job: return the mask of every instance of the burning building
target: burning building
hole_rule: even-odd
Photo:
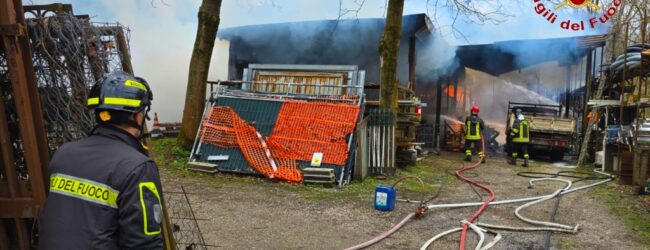
[[[566,116],[581,116],[585,101],[570,93],[578,91],[592,91],[591,83],[598,72],[595,67],[601,60],[605,37],[601,35],[544,39],[503,41],[490,44],[455,46],[449,45],[435,30],[426,14],[403,16],[401,45],[397,71],[400,84],[413,89],[423,102],[429,104],[422,111],[424,123],[442,125],[439,118],[445,115],[451,119],[465,116],[469,106],[476,104],[484,107],[483,116],[498,130],[503,130],[508,100],[543,104],[563,104]],[[378,83],[380,66],[379,41],[382,34],[385,20],[381,18],[313,21],[245,26],[220,30],[218,37],[229,42],[228,78],[232,80],[242,80],[244,68],[251,64],[290,64],[355,65],[366,72],[365,83]]]
[[[250,64],[296,64],[319,65],[355,65],[366,71],[366,82],[378,83],[380,66],[379,49],[379,41],[383,32],[385,20],[380,17],[370,19],[313,21],[245,26],[219,30],[218,38],[229,41],[230,47],[230,56],[228,66],[228,79],[233,80],[242,79],[242,71]],[[432,34],[433,27],[430,19],[424,14],[404,16],[402,22],[402,32],[401,47],[398,62],[398,80],[403,86],[412,81],[417,84],[417,76],[423,76],[430,73],[415,66],[417,62],[413,55],[421,54],[435,38]]]
[[[465,105],[478,105],[490,108],[483,109],[482,116],[502,131],[505,127],[508,102],[562,105],[564,117],[581,117],[586,103],[577,93],[588,91],[595,91],[594,80],[600,73],[595,67],[602,59],[606,35],[527,40],[505,41],[488,44],[459,46],[456,52],[460,73],[443,79],[439,82],[441,89],[457,89],[466,92],[458,94],[452,91],[440,100],[442,106],[451,114],[456,110],[466,110]]]

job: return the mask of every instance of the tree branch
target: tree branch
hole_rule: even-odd
[[[466,22],[482,24],[487,23],[499,24],[503,22],[508,18],[513,16],[504,11],[504,6],[498,1],[493,0],[489,1],[457,0],[443,0],[443,4],[438,0],[427,0],[425,6],[427,14],[432,17],[432,21],[440,30],[439,32],[443,37],[449,34],[444,34],[441,28],[449,28],[452,35],[456,38],[469,42],[468,37],[461,31],[457,25],[460,20],[459,17],[464,17]],[[440,17],[438,14],[438,9],[446,9],[450,15],[451,21],[451,25],[440,25]]]

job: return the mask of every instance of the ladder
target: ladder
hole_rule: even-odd
[[[580,148],[580,153],[578,159],[577,168],[583,165],[587,156],[587,151],[592,131],[591,127],[592,128],[596,119],[590,119],[586,130],[584,136],[582,144]],[[604,72],[601,72],[601,76],[599,78],[599,85],[596,94],[595,99],[599,101],[602,97],[602,94],[606,80],[606,77],[604,77]],[[591,113],[594,114],[598,111],[598,106],[594,105],[591,109]]]

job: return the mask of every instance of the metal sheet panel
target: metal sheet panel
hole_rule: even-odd
[[[262,134],[266,136],[270,136],[272,132],[282,103],[280,102],[264,100],[254,100],[224,97],[220,97],[212,104],[215,106],[230,106],[241,118],[250,123]],[[198,152],[195,152],[194,160],[205,162],[214,163],[218,165],[219,171],[228,172],[233,172],[247,174],[257,174],[250,166],[239,148],[221,148],[206,144],[201,144]],[[211,155],[229,155],[228,161],[209,161],[208,158]]]
[[[243,98],[227,96],[218,96],[212,105],[217,106],[229,106],[243,119],[251,124],[262,134],[266,136],[270,136],[273,130],[278,115],[283,102],[275,100],[257,100],[249,98]],[[256,171],[251,168],[243,154],[239,148],[223,148],[201,143],[197,147],[190,160],[193,161],[206,162],[216,164],[219,171],[224,172],[258,175]],[[333,169],[336,175],[337,181],[342,180],[346,183],[351,173],[350,171],[354,163],[354,150],[349,150],[348,160],[345,167],[331,164],[322,164],[321,168]],[[212,155],[228,155],[229,159],[226,161],[209,161],[208,157]],[[301,169],[312,167],[309,162],[303,161],[296,161]],[[356,143],[354,138],[352,142]],[[356,145],[351,146],[356,148]]]

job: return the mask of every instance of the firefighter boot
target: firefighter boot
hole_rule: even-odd
[[[509,157],[508,162],[509,165],[516,165],[516,158],[512,157]]]
[[[521,166],[528,167],[529,166],[528,161],[528,159],[524,159],[524,164]]]
[[[467,157],[466,155],[465,161],[470,162],[472,161],[472,157],[468,155]]]

